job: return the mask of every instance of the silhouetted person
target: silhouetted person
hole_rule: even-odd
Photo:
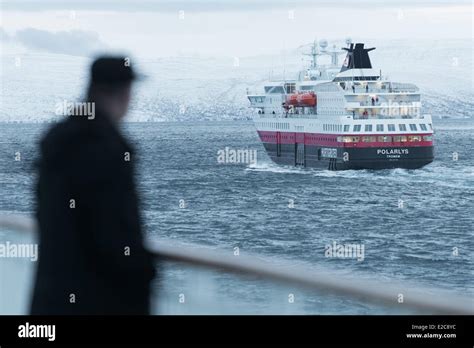
[[[141,224],[133,170],[135,159],[133,150],[119,131],[118,124],[127,112],[130,98],[131,84],[136,75],[124,58],[104,57],[96,60],[91,67],[91,78],[87,97],[88,107],[77,106],[71,116],[51,129],[41,142],[41,157],[39,163],[39,178],[37,190],[40,253],[31,310],[31,314],[149,314],[150,282],[154,276],[153,257],[143,248]],[[94,114],[86,112],[94,109]]]

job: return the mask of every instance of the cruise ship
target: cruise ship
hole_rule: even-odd
[[[347,39],[346,46],[339,50],[334,46],[330,50],[326,40],[311,44],[311,51],[305,54],[311,56],[310,66],[299,73],[294,80],[271,81],[264,84],[263,93],[252,94],[247,90],[247,96],[254,111],[253,120],[259,136],[270,158],[277,164],[334,170],[363,169],[384,169],[395,168],[418,169],[428,164],[434,160],[433,143],[433,128],[431,115],[422,114],[420,92],[416,85],[409,83],[394,82],[383,76],[381,70],[373,69],[369,54],[374,48],[366,48],[364,43],[353,43]],[[317,64],[322,55],[330,57],[330,64]],[[343,63],[339,66],[338,59],[340,54],[346,54]]]

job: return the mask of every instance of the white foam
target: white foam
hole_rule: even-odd
[[[310,170],[297,167],[278,165],[272,162],[259,162],[256,164],[250,164],[246,167],[245,171],[266,172],[278,173],[285,174],[312,174],[313,170]]]
[[[263,172],[268,172],[280,174],[288,174],[311,175],[317,177],[374,180],[381,180],[403,182],[431,184],[443,187],[469,189],[474,189],[474,167],[457,165],[453,166],[446,166],[445,163],[436,162],[420,169],[405,169],[399,168],[383,170],[350,170],[340,171],[320,170],[312,168],[304,168],[278,165],[272,162],[261,162],[249,165],[245,168],[246,171]]]

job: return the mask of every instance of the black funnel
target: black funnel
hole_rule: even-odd
[[[349,48],[341,48],[348,52],[341,69],[341,72],[351,69],[368,69],[372,68],[372,67],[368,52],[370,52],[376,48],[364,48],[364,43],[356,43],[355,46],[351,43]]]

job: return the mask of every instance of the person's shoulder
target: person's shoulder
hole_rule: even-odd
[[[78,117],[70,116],[69,117],[50,128],[46,134],[42,139],[41,144],[41,148],[44,153],[56,153],[60,154],[69,151],[77,151],[82,152],[92,146],[97,151],[107,150],[107,143],[111,143],[109,135],[105,126],[101,125],[99,121],[84,119],[79,119]]]
[[[96,174],[108,172],[120,161],[120,151],[110,138],[107,129],[96,123],[92,120],[80,120],[69,118],[52,127],[43,138],[41,142],[41,162],[49,168],[54,168],[62,172],[68,172],[75,175],[85,175],[85,172],[92,171]]]
[[[88,138],[92,135],[93,136],[95,132],[91,132],[92,128],[86,124],[87,120],[77,120],[70,116],[65,119],[51,127],[43,138],[42,142],[42,146],[54,145],[55,147],[59,144],[63,145],[68,144],[72,144],[72,141],[78,138]]]

